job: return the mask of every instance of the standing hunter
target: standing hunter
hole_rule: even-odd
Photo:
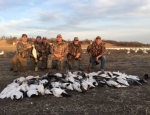
[[[16,48],[17,52],[16,54],[12,59],[12,63],[13,67],[14,75],[18,75],[18,71],[23,72],[25,72],[27,67],[27,58],[29,54],[29,52],[32,46],[31,45],[27,40],[28,40],[27,35],[26,34],[22,34],[22,37],[21,42],[20,40],[16,46],[17,50]],[[17,66],[20,64],[20,67]]]
[[[32,56],[32,52],[30,58],[32,66],[36,72],[37,70],[38,72],[38,63],[40,61],[42,61],[42,40],[41,36],[37,36],[35,41],[34,44],[37,54],[37,60],[38,62],[36,62],[36,59],[35,61],[33,54]]]
[[[94,69],[96,65],[100,64],[99,63],[99,60],[101,60],[100,70],[103,71],[104,71],[105,63],[105,59],[104,55],[106,54],[106,50],[105,45],[102,41],[100,36],[97,36],[94,43],[90,44],[87,49],[87,51],[89,51],[91,57],[90,57],[92,65],[92,69]]]
[[[63,65],[66,60],[66,56],[68,53],[68,44],[64,41],[63,40],[61,34],[58,34],[56,38],[56,42],[53,43],[51,49],[51,53],[48,57],[48,59],[47,68],[52,69],[52,62],[54,61],[58,62],[57,63],[58,70],[63,70]]]
[[[42,69],[46,69],[47,68],[47,64],[48,56],[50,53],[51,46],[50,45],[48,42],[46,37],[43,37],[42,42]]]
[[[69,52],[67,56],[67,57],[69,64],[71,70],[74,64],[74,61],[77,60],[78,62],[78,68],[79,70],[83,70],[81,66],[82,66],[82,56],[81,58],[82,54],[82,50],[81,45],[79,42],[79,41],[78,37],[75,37],[73,42],[69,44],[68,49],[69,47]]]

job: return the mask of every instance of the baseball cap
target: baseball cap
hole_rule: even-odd
[[[22,37],[26,36],[27,38],[27,35],[26,34],[22,34]]]
[[[96,39],[100,39],[101,41],[101,37],[99,36],[97,36]]]
[[[58,34],[56,38],[61,37],[62,38],[61,34]]]
[[[39,38],[41,39],[41,36],[37,36],[36,39]]]
[[[47,40],[47,38],[45,37],[43,37],[43,40]]]
[[[76,38],[75,36],[74,41],[78,41],[79,40],[77,36]]]

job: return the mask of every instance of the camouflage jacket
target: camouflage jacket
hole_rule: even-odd
[[[56,42],[53,43],[51,49],[51,53],[52,55],[56,53],[57,54],[61,54],[64,58],[68,53],[68,44],[66,42],[62,41],[63,42],[59,44]]]
[[[76,45],[72,42],[73,43],[70,43],[68,47],[69,51],[68,56],[70,55],[75,57],[78,53],[82,54],[82,50],[81,45],[80,43]]]
[[[95,44],[97,43],[92,43],[94,44],[88,46],[87,49],[87,51],[92,55],[90,56],[95,57],[99,55],[103,55],[106,54],[106,50],[105,45],[106,44],[102,43],[99,45]]]
[[[45,46],[42,42],[42,56],[48,56],[50,54],[50,50],[51,48],[50,44],[47,43]]]
[[[20,40],[16,46],[17,50],[17,55],[18,55],[24,58],[28,57],[29,53],[30,48],[29,50],[27,47],[31,44],[27,42],[27,44],[23,44]]]
[[[36,41],[34,42],[35,48],[37,52],[38,57],[42,57],[42,43],[37,43]]]

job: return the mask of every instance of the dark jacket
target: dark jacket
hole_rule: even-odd
[[[74,57],[79,53],[82,54],[82,50],[81,45],[79,42],[76,46],[74,43],[75,42],[73,42],[69,44],[68,47],[69,51],[67,56],[69,60],[70,59]]]
[[[95,44],[97,43],[92,43],[94,44],[88,46],[87,49],[88,53],[90,53],[92,57],[95,57],[99,55],[105,55],[106,54],[106,50],[105,45],[106,44],[102,43],[99,45]]]
[[[42,58],[44,56],[48,56],[51,52],[50,53],[51,48],[50,44],[47,43],[45,44],[42,43]]]

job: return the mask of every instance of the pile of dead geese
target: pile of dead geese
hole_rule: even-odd
[[[118,88],[123,87],[128,87],[131,85],[141,85],[144,83],[146,83],[148,78],[149,78],[148,74],[146,74],[142,77],[140,77],[132,75],[128,75],[124,73],[116,72],[104,71],[106,72],[97,71],[99,72],[93,72],[87,73],[79,71],[71,72],[69,71],[64,74],[60,73],[57,73],[53,74],[47,73],[44,75],[40,77],[41,76],[33,76],[21,77],[16,79],[10,84],[5,88],[3,90],[0,94],[0,98],[2,99],[7,98],[11,98],[12,100],[17,99],[22,99],[26,97],[33,97],[41,95],[53,95],[57,97],[70,97],[72,96],[66,92],[69,90],[80,92],[86,92],[90,89],[94,88],[97,86],[106,86]]]

